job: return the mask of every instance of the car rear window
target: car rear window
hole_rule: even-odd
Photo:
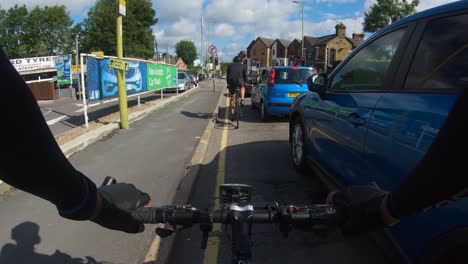
[[[178,73],[178,79],[185,79],[186,77],[185,73]]]
[[[307,78],[314,74],[312,69],[275,69],[275,83],[280,84],[291,84],[298,83],[302,84],[307,83]]]

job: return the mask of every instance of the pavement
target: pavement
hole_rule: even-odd
[[[67,97],[56,100],[46,100],[38,101],[41,111],[53,134],[56,136],[76,127],[84,125],[83,105],[81,100],[76,100]],[[100,118],[119,111],[118,102],[117,100],[109,102],[103,103],[105,101],[87,102],[92,106],[88,108],[88,115],[90,123]],[[162,99],[159,91],[144,94],[140,96],[140,103],[143,104],[149,101],[158,100]],[[138,104],[137,97],[133,95],[133,97],[128,98],[128,106],[131,107]],[[168,98],[177,95],[173,92],[164,92],[164,98]]]
[[[288,123],[286,119],[277,120],[266,123],[261,122],[259,111],[250,109],[250,99],[245,99],[244,116],[241,120],[239,129],[235,129],[232,123],[225,118],[227,97],[219,108],[217,118],[204,161],[199,174],[189,203],[200,209],[213,208],[217,195],[217,186],[222,183],[239,183],[248,184],[254,187],[253,204],[262,205],[276,201],[281,204],[298,204],[323,203],[328,190],[312,173],[301,174],[296,171],[292,164],[288,139]],[[256,225],[253,230],[253,260],[257,263],[361,263],[390,263],[384,253],[369,236],[363,236],[344,239],[334,230],[321,233],[311,233],[295,230],[287,238],[283,238],[275,225]],[[200,248],[201,233],[197,227],[179,232],[170,258],[166,263],[230,263],[230,243],[224,229],[218,226],[208,239],[208,247],[204,253]]]
[[[131,182],[150,194],[155,206],[171,203],[190,164],[196,148],[210,120],[199,113],[212,113],[220,97],[220,92],[214,93],[210,83],[205,83],[194,93],[148,115],[144,119],[134,122],[129,130],[119,130],[73,155],[69,159],[73,165],[98,184],[108,175],[112,176],[120,182]],[[59,217],[53,205],[22,191],[15,191],[0,200],[0,210],[2,217],[0,228],[0,263],[151,263],[156,254],[150,252],[155,240],[154,226],[149,225],[144,233],[136,235],[130,235],[119,232],[113,232],[100,227],[90,222],[74,222]]]

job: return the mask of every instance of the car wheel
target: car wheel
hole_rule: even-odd
[[[264,102],[262,100],[260,107],[261,117],[262,121],[267,122],[265,121],[269,121],[270,117],[267,112],[265,108]]]
[[[305,146],[305,135],[304,131],[305,131],[303,124],[300,118],[298,117],[293,120],[291,125],[292,129],[291,140],[290,138],[291,150],[292,158],[295,166],[298,171],[302,172],[306,171],[307,167],[306,162],[306,158],[307,154]]]

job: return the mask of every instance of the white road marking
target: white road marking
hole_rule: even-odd
[[[62,116],[58,117],[54,119],[47,121],[47,124],[50,126],[55,124],[68,117],[65,115]]]
[[[74,103],[75,106],[82,107],[83,105],[84,104],[78,103]]]
[[[82,108],[73,112],[78,113],[85,111],[84,110],[84,108]]]

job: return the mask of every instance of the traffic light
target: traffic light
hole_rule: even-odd
[[[215,64],[217,67],[218,63],[218,57],[215,57]]]
[[[301,57],[301,66],[305,66],[305,58],[303,57]]]

